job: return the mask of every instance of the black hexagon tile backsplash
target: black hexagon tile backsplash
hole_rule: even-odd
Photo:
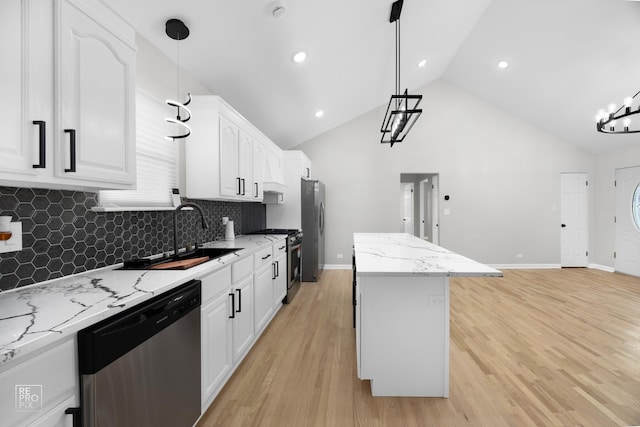
[[[0,290],[7,290],[34,283],[119,263],[129,259],[143,257],[173,250],[173,211],[130,211],[98,213],[90,210],[97,205],[97,193],[9,187],[0,187],[0,215],[11,215],[13,221],[21,221],[23,229],[23,247],[21,251],[0,254]],[[226,215],[236,223],[236,233],[243,234],[266,227],[266,210],[264,205],[257,203],[243,203],[190,200],[202,206],[210,228],[202,231],[197,211],[179,211],[177,226],[179,247],[184,247],[187,243],[212,241],[223,236],[221,218]]]

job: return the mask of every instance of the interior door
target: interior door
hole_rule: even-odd
[[[620,272],[640,277],[640,166],[616,170],[616,204],[615,249],[614,269]]]
[[[563,173],[561,176],[561,267],[586,267],[588,263],[588,179],[587,173]]]
[[[403,184],[403,232],[413,235],[414,234],[413,215],[413,195],[414,187],[413,183]]]
[[[431,242],[439,246],[439,176],[435,174],[432,178],[432,205],[431,203],[432,213],[431,221],[432,227],[432,238]]]

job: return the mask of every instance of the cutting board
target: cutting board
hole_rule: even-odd
[[[184,260],[166,262],[161,264],[155,265],[150,267],[150,269],[187,269],[189,268],[205,262],[209,260],[209,256],[200,257]]]

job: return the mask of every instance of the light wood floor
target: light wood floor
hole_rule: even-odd
[[[640,279],[588,269],[564,269],[560,270],[505,270],[505,277],[488,279],[468,278],[451,280],[450,398],[371,398],[369,382],[356,379],[355,333],[352,327],[350,270],[325,271],[319,284],[304,283],[292,304],[283,307],[201,420],[199,426],[495,426],[607,426],[640,425]]]

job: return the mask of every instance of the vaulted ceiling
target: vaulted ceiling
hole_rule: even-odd
[[[164,34],[164,22],[170,18],[181,18],[191,30],[191,37],[180,42],[180,64],[212,92],[224,98],[282,148],[293,147],[388,102],[395,85],[395,26],[388,21],[392,0],[258,0],[254,1],[168,0],[107,0],[107,4],[135,27],[139,33],[172,59],[176,57],[177,43]],[[498,107],[513,113],[550,133],[595,153],[617,149],[640,141],[640,137],[632,135],[602,135],[595,131],[595,112],[613,102],[620,105],[624,97],[634,95],[640,88],[640,3],[625,0],[405,0],[401,20],[401,85],[412,91],[438,79],[444,79]],[[276,18],[271,13],[278,2],[287,10],[283,16]],[[300,50],[307,53],[304,63],[294,63],[291,57]],[[498,69],[499,60],[509,61],[509,68]],[[323,118],[314,117],[317,110],[324,110]],[[428,60],[423,68],[416,66],[421,59]]]

